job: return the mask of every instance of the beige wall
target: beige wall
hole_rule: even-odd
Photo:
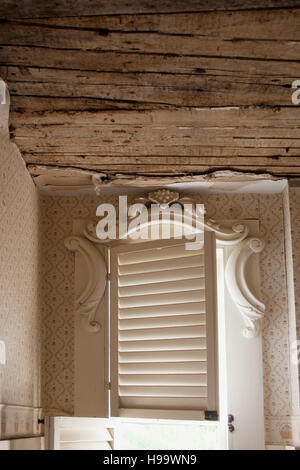
[[[291,395],[289,361],[289,320],[286,281],[283,199],[282,194],[270,195],[235,195],[224,194],[204,196],[198,200],[204,202],[209,216],[221,219],[232,218],[256,218],[260,220],[261,234],[265,237],[266,247],[261,257],[262,287],[263,300],[266,304],[266,312],[263,335],[264,359],[264,374],[266,433],[268,443],[290,443],[292,439],[291,428]],[[44,262],[44,291],[46,295],[44,318],[46,336],[45,338],[44,359],[45,363],[44,372],[43,405],[49,409],[57,409],[73,414],[73,388],[74,370],[73,357],[74,353],[73,298],[74,257],[64,246],[64,238],[72,233],[72,222],[74,218],[94,219],[96,207],[104,200],[96,196],[54,197],[44,196],[41,201],[42,211]],[[115,197],[106,197],[104,201],[118,203]]]
[[[289,194],[290,205],[291,225],[292,242],[293,250],[293,257],[295,289],[295,296],[296,316],[298,335],[298,339],[300,339],[300,187],[290,187]]]
[[[6,365],[0,365],[0,438],[37,434],[41,431],[37,426],[37,418],[41,404],[40,361],[40,341],[41,335],[40,310],[39,271],[39,197],[19,152],[15,146],[9,142],[4,121],[1,121],[0,130],[0,310],[0,339],[6,342],[7,361]]]

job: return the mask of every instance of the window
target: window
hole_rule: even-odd
[[[202,253],[184,249],[182,240],[172,239],[145,243],[124,241],[104,243],[98,239],[91,223],[87,227],[85,220],[74,221],[74,235],[66,240],[67,248],[75,252],[75,369],[74,394],[75,416],[107,418],[112,415],[111,422],[130,419],[171,420],[207,423],[208,411],[218,411],[219,417],[222,448],[259,449],[264,447],[264,432],[261,331],[260,327],[264,306],[259,300],[259,254],[265,243],[258,237],[259,225],[257,220],[217,222],[205,219],[205,245]],[[215,259],[215,235],[218,247],[218,342],[217,338],[215,296],[216,290]],[[227,414],[232,414],[235,419],[235,432],[228,435]],[[107,289],[107,269],[111,265],[111,282],[111,289]],[[203,351],[207,360],[206,371],[198,367],[203,365]],[[219,386],[217,382],[217,358],[220,365]],[[204,348],[193,346],[193,342],[206,344]],[[127,315],[130,310],[144,315]],[[158,332],[166,333],[167,337],[157,336]],[[111,354],[111,372],[108,358]],[[195,391],[191,396],[184,392]],[[177,336],[183,332],[187,333],[183,337]],[[106,323],[111,316],[111,325]],[[217,414],[210,414],[215,420]],[[158,347],[149,349],[147,345]],[[193,274],[198,270],[198,277]]]
[[[205,233],[204,249],[198,250],[186,250],[184,240],[169,240],[123,245],[111,249],[111,291],[110,295],[111,337],[111,415],[124,417],[204,420],[206,410],[217,412],[217,360],[215,281],[215,246],[213,233]]]
[[[191,421],[177,421],[171,420],[167,421],[157,420],[150,420],[147,422],[141,420],[133,422],[121,420],[114,425],[114,445],[116,450],[216,450],[220,447],[219,438],[219,427],[218,423],[207,423]]]

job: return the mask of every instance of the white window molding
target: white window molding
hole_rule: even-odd
[[[250,339],[246,339],[242,333],[245,328],[245,318],[241,313],[239,303],[235,302],[229,291],[228,282],[225,282],[223,299],[219,299],[219,313],[224,319],[225,345],[226,355],[224,365],[226,372],[227,393],[225,406],[226,412],[225,418],[227,422],[227,414],[234,415],[234,432],[227,433],[228,448],[232,450],[264,450],[265,445],[264,401],[263,378],[263,366],[262,335],[256,324],[255,333]],[[259,252],[252,252],[247,260],[247,268],[245,272],[246,284],[255,297],[260,295],[260,273]],[[255,220],[245,221],[249,228],[250,239],[257,238],[259,231],[259,222]],[[221,248],[224,266],[226,266],[231,256],[239,248],[238,247],[225,247]]]
[[[247,262],[252,253],[263,251],[264,243],[262,239],[257,237],[249,237],[249,228],[247,224],[241,221],[236,221],[229,227],[218,222],[204,217],[204,221],[202,225],[202,230],[215,232],[217,247],[236,246],[226,264],[225,275],[228,289],[245,322],[243,333],[244,337],[249,339],[258,334],[260,322],[264,315],[265,308],[262,302],[255,297],[247,284],[245,273]],[[77,251],[82,254],[92,274],[87,280],[85,290],[76,297],[75,309],[78,314],[87,319],[84,325],[92,332],[96,332],[100,326],[95,318],[97,309],[105,290],[105,281],[107,272],[103,258],[94,245],[109,246],[115,245],[116,241],[99,239],[96,234],[96,222],[88,222],[83,229],[80,237],[69,237],[65,242],[67,248],[72,251]],[[194,208],[195,202],[192,198],[180,197],[179,193],[168,191],[160,190],[148,194],[147,198],[139,198],[134,201],[148,205],[152,202],[158,203],[163,208],[174,202],[181,204],[191,204]],[[196,219],[195,209],[187,221],[192,228]],[[116,243],[133,242],[127,239],[129,232],[125,234],[126,240],[120,240]],[[152,226],[150,220],[146,227]]]
[[[9,121],[10,99],[8,88],[5,82],[0,78],[0,132],[4,133],[7,138],[9,138],[9,131],[8,127]]]
[[[3,105],[9,105],[10,103],[10,98],[8,88],[6,83],[0,78],[0,104]]]
[[[259,296],[259,268],[257,255],[263,248],[264,243],[258,236],[258,224],[251,221],[218,222],[205,219],[204,229],[215,232],[218,246],[224,253],[224,266],[226,266],[227,279],[231,279],[224,288],[225,345],[226,349],[227,402],[224,409],[235,416],[235,432],[228,435],[229,449],[259,449],[264,447],[263,383],[262,370],[262,355],[261,336],[259,325],[264,313],[264,306],[256,297],[257,292]],[[108,375],[107,358],[109,346],[108,337],[108,326],[104,323],[108,309],[106,288],[104,294],[98,298],[98,304],[91,302],[86,298],[84,304],[94,307],[91,317],[79,309],[80,294],[76,296],[78,309],[75,321],[75,415],[80,416],[89,416],[108,417]],[[74,222],[74,236],[70,247],[79,247],[82,243],[76,244],[74,238],[82,238],[89,253],[94,253],[97,259],[99,251],[105,259],[105,250],[116,243],[97,239],[94,223],[82,220]],[[88,273],[89,261],[84,261],[84,256],[74,249],[76,253],[75,264],[76,291],[82,294]],[[88,322],[97,322],[104,328],[82,328],[82,320],[83,314]],[[102,274],[106,276],[106,264],[102,264]],[[247,336],[250,340],[246,340],[242,333],[246,326]],[[92,300],[96,301],[95,291],[91,288]],[[248,276],[248,272],[253,270],[255,264],[255,275]],[[103,364],[99,364],[99,357],[104,358]],[[97,374],[92,373],[95,368],[97,363]]]
[[[185,217],[184,222],[179,221],[178,224],[187,225],[191,227],[200,226],[200,229],[204,231],[210,231],[215,233],[217,246],[229,246],[236,245],[247,237],[249,232],[249,229],[247,225],[239,221],[235,221],[231,226],[232,227],[223,226],[213,219],[204,217],[202,222],[196,215],[196,204],[195,200],[189,197],[180,197],[179,193],[167,190],[159,190],[157,191],[148,193],[147,197],[140,197],[135,199],[133,203],[140,203],[150,207],[151,203],[155,203],[159,205],[162,211],[171,207],[174,202],[182,206],[189,205],[192,207],[192,212],[190,213],[190,217]],[[101,240],[97,237],[96,230],[96,223],[90,221],[86,226],[84,232],[84,236],[93,243],[111,245],[114,243],[110,240]],[[119,233],[119,222],[117,218],[116,223],[116,233]],[[129,231],[123,236],[126,239],[131,235]],[[144,225],[146,228],[151,226],[151,220],[149,223]],[[125,240],[117,240],[120,242],[124,242]],[[172,220],[170,222],[172,225]]]

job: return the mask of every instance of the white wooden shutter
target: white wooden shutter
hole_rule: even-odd
[[[114,450],[114,429],[111,420],[99,418],[67,417],[54,417],[45,417],[45,432],[46,450]]]
[[[205,237],[205,248],[201,250],[186,250],[184,240],[159,241],[118,246],[111,249],[111,416],[142,417],[149,418],[204,419],[204,410],[217,410],[216,389],[216,319],[214,294],[215,278],[215,248],[213,234],[207,233]]]

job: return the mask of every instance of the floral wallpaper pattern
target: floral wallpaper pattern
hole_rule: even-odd
[[[0,404],[15,405],[16,413],[24,418],[22,436],[25,431],[32,432],[32,416],[31,409],[41,407],[41,365],[40,361],[41,353],[41,323],[40,310],[41,300],[39,288],[39,199],[37,191],[27,171],[23,160],[16,147],[8,141],[7,137],[0,132],[0,280],[0,339],[5,342],[7,358],[6,365],[0,365]],[[0,436],[5,438],[8,425],[5,413],[1,412],[0,420],[1,424]],[[7,413],[8,419],[14,419],[12,428],[18,436],[19,425],[15,413],[13,417]]]
[[[261,235],[265,238],[266,245],[261,258],[262,292],[264,302],[266,306],[266,313],[264,321],[263,340],[265,387],[265,414],[272,416],[288,416],[290,412],[289,365],[288,322],[288,308],[286,283],[284,231],[283,224],[283,212],[282,195],[260,196],[260,209]]]
[[[296,318],[297,324],[297,336],[300,340],[300,278],[300,245],[299,241],[300,227],[300,188],[290,188],[289,195],[290,201],[291,223],[291,228],[293,248],[293,261],[294,271],[295,293]]]

